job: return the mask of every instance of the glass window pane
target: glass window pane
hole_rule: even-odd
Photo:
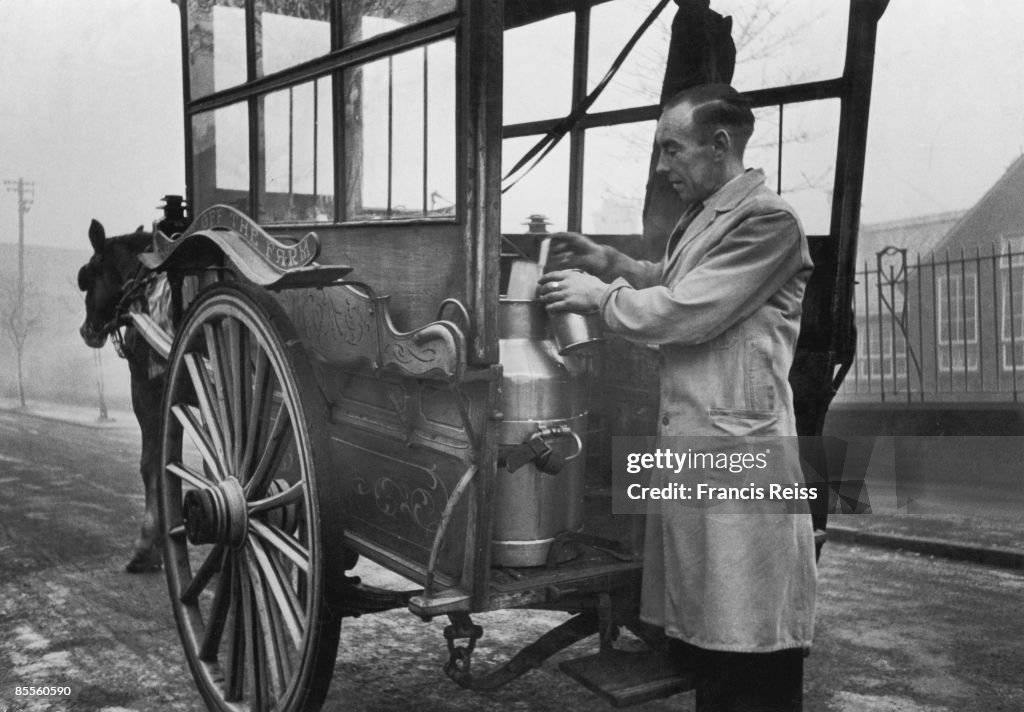
[[[365,40],[380,34],[430,19],[454,10],[456,6],[456,0],[353,0],[344,4],[342,22],[344,44]]]
[[[260,75],[269,74],[329,53],[330,49],[330,25],[329,0],[257,0],[256,6],[258,34],[257,67]]]
[[[644,122],[592,129],[586,132],[585,139],[582,227],[584,234],[642,234],[642,215],[656,122]]]
[[[238,103],[224,108],[195,115],[192,120],[193,144],[193,208],[197,213],[214,204],[225,204],[248,213],[249,195],[248,111],[246,103]]]
[[[430,45],[427,52],[428,82],[426,148],[427,163],[426,172],[427,213],[432,216],[454,216],[456,207],[456,143],[455,40],[447,40]]]
[[[333,136],[331,119],[332,95],[330,78],[319,80],[269,94],[262,100],[264,181],[259,203],[259,219],[268,222],[320,222],[334,220],[333,149]]]
[[[504,34],[504,124],[512,124],[535,120],[563,117],[570,112],[572,93],[573,43],[575,15],[570,13],[553,17],[540,22],[508,30]]]
[[[732,83],[739,91],[747,91],[766,87],[836,78],[842,75],[845,58],[849,0],[832,0],[825,2],[817,0],[716,0],[712,6],[717,13],[733,18],[732,36],[737,48],[736,67]]]
[[[454,40],[449,39],[361,65],[344,72],[346,126],[345,131],[346,220],[394,219],[452,216],[455,208],[455,61]]]
[[[544,215],[550,223],[549,231],[565,230],[567,226],[568,210],[569,140],[563,140],[529,173],[502,195],[501,228],[503,233],[526,233],[530,215]],[[539,139],[540,135],[504,140],[502,147],[502,176],[506,174]]]
[[[829,233],[838,133],[840,103],[837,99],[786,105],[782,111],[782,170],[781,195],[794,207],[808,234],[824,235]],[[746,166],[765,170],[767,185],[774,190],[779,191],[779,132],[780,112],[778,106],[755,109],[755,130],[745,153]]]
[[[778,191],[778,182],[779,111],[778,107],[764,107],[754,109],[755,122],[753,134],[749,140],[744,155],[744,163],[749,168],[758,168],[764,171],[766,178],[766,184],[770,189]]]
[[[711,8],[720,15],[733,17],[732,35],[737,49],[736,67],[732,83],[738,90],[747,91],[772,86],[841,77],[845,55],[849,0],[822,3],[814,0],[715,0]],[[658,102],[673,19],[677,8],[672,2],[645,33],[594,107],[595,112]],[[652,0],[634,0],[630,2],[602,3],[591,9],[591,36],[588,69],[588,91],[597,84],[628,39],[657,3]]]
[[[422,214],[424,207],[424,168],[425,162],[424,109],[425,103],[423,70],[425,62],[425,50],[421,48],[393,56],[391,69],[392,83],[392,122],[391,145],[392,157],[391,186],[391,209],[394,214],[401,215]]]
[[[782,196],[794,207],[808,235],[829,235],[831,219],[832,197],[834,186],[840,112],[840,101],[835,99],[789,105],[784,108],[783,122]]]
[[[344,74],[345,116],[345,141],[344,145],[346,197],[346,219],[387,218],[389,203],[389,174],[390,170],[389,139],[390,108],[389,103],[389,60],[383,59],[346,70]]]
[[[590,110],[594,112],[619,109],[659,103],[671,33],[671,23],[678,6],[671,2],[645,32]],[[588,92],[592,90],[604,76],[623,47],[657,4],[656,0],[623,3],[611,2],[595,6],[591,11],[591,25],[588,64]]]
[[[247,81],[246,41],[244,0],[188,0],[188,16],[190,87],[191,97],[197,98]]]

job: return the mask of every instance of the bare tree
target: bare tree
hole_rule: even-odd
[[[24,408],[26,404],[23,373],[23,359],[26,341],[40,320],[39,312],[35,306],[29,308],[28,304],[37,304],[35,291],[31,286],[21,293],[12,285],[4,284],[0,286],[0,316],[3,330],[8,336],[14,348],[16,359],[18,385],[20,405]]]
[[[799,13],[793,9],[793,0],[752,0],[736,7],[731,14],[733,25],[732,35],[736,50],[736,68],[767,62],[777,58],[795,44],[806,33],[813,32],[816,24],[829,12],[824,7],[813,14]],[[650,41],[640,43],[633,51],[634,56],[620,70],[621,77],[638,104],[658,102],[661,94],[666,50],[670,42],[674,6],[670,5],[648,31],[651,36]],[[779,73],[770,83],[798,83],[807,80],[815,68],[804,66],[797,68],[774,64],[773,69]],[[632,0],[631,4],[640,18],[649,8],[649,0]]]

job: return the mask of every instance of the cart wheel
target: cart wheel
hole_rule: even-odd
[[[211,710],[294,712],[319,709],[331,681],[341,620],[329,609],[331,581],[341,580],[341,527],[337,484],[326,473],[323,449],[326,405],[314,381],[305,353],[281,307],[266,293],[246,286],[221,284],[200,295],[188,313],[171,352],[163,407],[161,501],[165,541],[165,566],[171,601],[188,662],[201,694]]]

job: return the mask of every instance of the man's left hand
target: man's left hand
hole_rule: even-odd
[[[595,276],[576,270],[562,270],[546,273],[539,281],[538,297],[546,304],[546,308],[549,312],[570,311],[584,313],[596,311],[599,307],[601,298],[608,285]]]

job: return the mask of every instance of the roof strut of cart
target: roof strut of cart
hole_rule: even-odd
[[[522,156],[503,178],[502,193],[508,191],[528,174],[535,166],[541,162],[576,124],[602,93],[625,61],[636,44],[666,6],[670,0],[660,0],[633,34],[619,53],[604,76],[590,93],[560,122]],[[529,166],[525,165],[536,156],[536,158]]]

